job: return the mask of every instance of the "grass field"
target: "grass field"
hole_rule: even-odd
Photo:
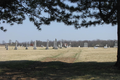
[[[103,48],[99,48],[95,49],[91,47],[89,48],[77,48],[79,47],[64,48],[55,50],[51,48],[48,49],[50,50],[45,50],[45,48],[37,47],[37,50],[33,50],[33,47],[29,47],[28,50],[25,50],[25,47],[18,47],[18,50],[14,50],[14,47],[9,47],[9,50],[5,50],[5,48],[4,47],[0,47],[0,80],[119,80],[120,78],[120,71],[118,70],[114,67],[112,66],[114,65],[116,60],[117,60],[116,55],[117,57],[117,48],[109,48],[105,49]]]

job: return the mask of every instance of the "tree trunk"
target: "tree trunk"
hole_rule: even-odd
[[[117,63],[116,61],[115,66],[119,68],[120,70],[120,36],[119,38],[120,34],[120,9],[119,11],[120,5],[120,0],[117,0],[117,25],[118,23],[117,32],[117,36],[118,40],[117,44],[118,42],[117,55]]]

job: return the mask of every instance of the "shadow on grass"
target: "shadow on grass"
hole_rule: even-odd
[[[86,62],[72,63],[56,62],[47,62],[31,61],[8,61],[2,62],[1,60],[0,65],[0,80],[116,80],[120,79],[119,74],[120,76],[120,71],[113,67],[114,63],[115,62],[104,62],[100,63],[94,62]]]

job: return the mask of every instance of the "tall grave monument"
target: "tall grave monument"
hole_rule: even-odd
[[[28,47],[28,43],[26,41],[26,48],[25,48],[27,51]]]
[[[53,49],[55,49],[55,40],[53,44]]]
[[[57,44],[57,39],[55,39],[53,49],[58,49]]]
[[[16,39],[15,46],[14,50],[17,50],[17,41]]]
[[[36,46],[36,40],[34,43],[34,48],[32,49],[36,50],[37,49]]]
[[[62,48],[62,41],[60,41],[60,48]]]
[[[49,40],[47,40],[46,50],[47,49],[49,49]]]

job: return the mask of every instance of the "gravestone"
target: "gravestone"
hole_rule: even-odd
[[[55,49],[58,49],[57,44],[57,39],[55,39]]]
[[[108,48],[107,45],[107,43],[104,47],[104,48]]]
[[[117,48],[118,46],[117,47],[117,43],[116,41],[114,47]]]
[[[26,49],[25,47],[26,51],[28,48],[28,44],[26,42]]]
[[[71,41],[69,44],[69,47],[71,47]]]
[[[37,49],[36,46],[36,40],[34,43],[34,48],[32,49],[36,50]]]
[[[55,42],[54,40],[53,49],[55,49]]]
[[[8,44],[5,44],[5,47],[7,51],[8,49]]]
[[[49,40],[47,40],[46,50],[47,49],[49,49]]]
[[[55,39],[54,44],[53,50],[54,49],[58,49],[57,44],[57,39]]]
[[[68,47],[67,43],[64,43],[64,47],[67,48]]]
[[[62,41],[60,41],[60,48],[62,48]]]
[[[16,39],[15,46],[14,50],[17,50],[17,41]]]
[[[86,41],[84,44],[84,47],[88,47],[88,43]]]

